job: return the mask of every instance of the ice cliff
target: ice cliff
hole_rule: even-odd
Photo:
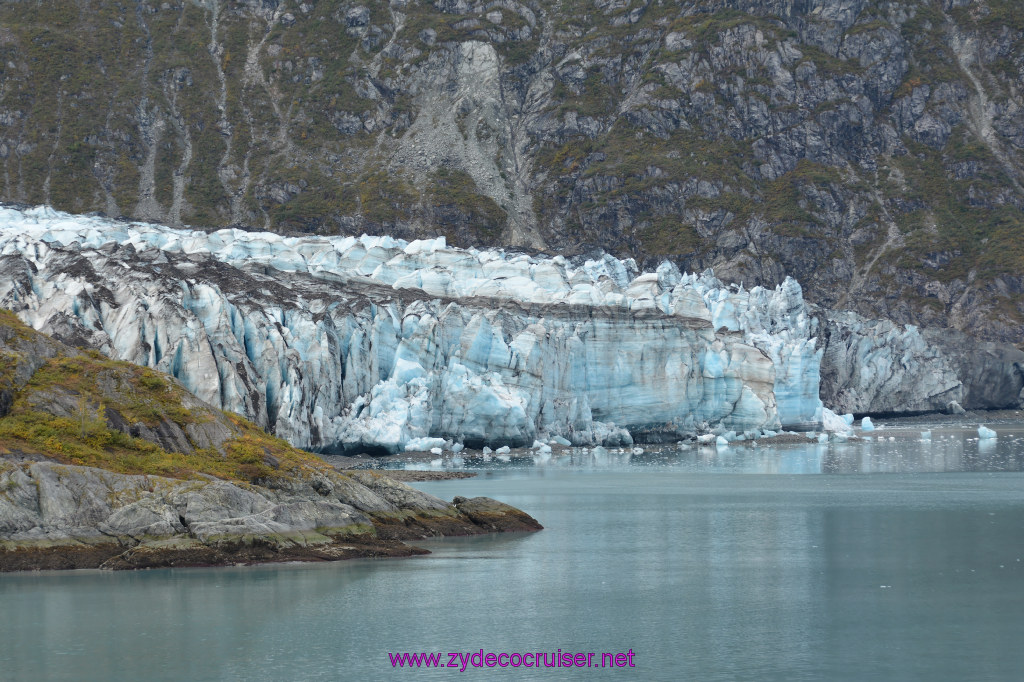
[[[94,346],[115,357],[165,370],[204,400],[247,416],[298,446],[330,452],[395,452],[414,439],[437,437],[473,445],[525,445],[540,437],[562,437],[579,444],[661,440],[713,429],[748,432],[820,425],[822,407],[818,392],[821,351],[816,348],[815,327],[796,281],[790,279],[774,290],[726,286],[709,274],[684,274],[667,262],[651,273],[639,273],[632,260],[552,258],[500,251],[449,248],[442,239],[407,242],[384,237],[290,237],[228,229],[212,233],[62,214],[47,208],[0,208],[0,305],[13,309],[25,322],[62,340]]]
[[[869,319],[850,311],[814,311],[820,326],[819,337],[823,354],[821,366],[821,397],[827,406],[839,413],[897,413],[943,411],[955,412],[961,405],[968,409],[1007,409],[1024,405],[1024,352],[1008,344],[979,341],[953,329],[919,328],[914,325],[898,325],[888,320]]]

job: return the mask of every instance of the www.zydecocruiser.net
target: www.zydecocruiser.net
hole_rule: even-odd
[[[634,653],[631,648],[626,652],[576,652],[563,652],[560,648],[555,652],[514,652],[486,653],[482,649],[476,652],[421,653],[387,653],[393,668],[409,667],[416,668],[454,668],[464,673],[468,668],[493,667],[524,667],[528,668],[545,667],[609,668],[614,667],[636,667],[634,661]]]

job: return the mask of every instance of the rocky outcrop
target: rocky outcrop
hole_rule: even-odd
[[[0,311],[0,383],[5,407],[0,416],[0,571],[52,568],[134,568],[181,565],[206,565],[254,561],[329,560],[360,556],[400,556],[422,552],[401,541],[437,535],[461,535],[510,530],[536,530],[541,527],[522,511],[487,502],[496,515],[476,519],[453,505],[372,472],[341,474],[317,457],[294,448],[240,418],[220,411],[190,394],[169,375],[67,346],[27,327],[8,311]]]
[[[404,556],[425,552],[401,541],[435,536],[468,535],[491,532],[540,530],[541,526],[524,512],[486,498],[457,499],[451,504],[370,471],[349,476],[328,471],[267,486],[247,485],[218,480],[179,480],[156,476],[124,475],[98,469],[45,462],[21,462],[0,458],[0,571],[98,567],[116,569],[301,560],[330,560],[374,556]]]

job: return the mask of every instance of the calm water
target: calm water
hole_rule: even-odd
[[[893,442],[648,454],[615,453],[600,463],[579,454],[540,466],[487,469],[476,479],[417,484],[434,495],[490,495],[529,510],[548,528],[538,534],[424,542],[435,554],[416,559],[240,568],[167,570],[130,573],[81,572],[0,575],[0,679],[266,679],[476,678],[485,675],[519,679],[798,680],[1018,680],[1024,673],[1024,473],[1018,473],[1024,453],[1019,426],[1001,426],[999,442],[980,447],[961,431],[921,444],[909,430]],[[634,670],[496,669],[392,671],[387,651],[479,651],[634,651]],[[896,472],[812,475],[816,472]]]

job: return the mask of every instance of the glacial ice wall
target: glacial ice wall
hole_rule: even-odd
[[[953,402],[967,409],[1011,409],[1024,405],[1024,352],[1007,344],[978,341],[959,331],[948,329],[920,329],[913,325],[899,325],[887,320],[869,319],[849,311],[822,311],[815,314],[820,322],[820,338],[823,355],[821,367],[821,397],[827,406],[840,413],[886,413],[946,411]]]
[[[962,402],[964,398],[963,386],[948,355],[936,344],[930,342],[915,325],[901,326],[887,320],[867,319],[853,312],[827,312],[824,325],[822,393],[830,408],[840,413],[943,411],[950,402]]]
[[[822,404],[818,396],[820,353],[815,343],[816,324],[794,279],[773,290],[725,286],[710,274],[684,274],[667,262],[652,273],[638,273],[634,263],[609,257],[585,261],[448,247],[442,239],[409,242],[383,237],[292,238],[230,229],[209,233],[64,214],[45,208],[0,208],[0,302],[35,328],[68,341],[97,346],[112,356],[165,370],[203,399],[249,417],[298,446],[329,451],[398,451],[411,440],[430,436],[483,445],[526,444],[539,437],[561,436],[579,444],[674,438],[715,427],[742,432],[820,425]]]

